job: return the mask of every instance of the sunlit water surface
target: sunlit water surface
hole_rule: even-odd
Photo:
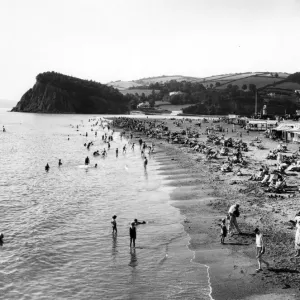
[[[93,157],[92,152],[108,147],[100,138],[104,131],[94,126],[92,131],[88,119],[95,116],[83,115],[54,115],[10,113],[0,109],[0,126],[5,125],[7,132],[0,132],[0,229],[5,235],[4,243],[0,250],[0,299],[209,299],[209,287],[206,267],[193,262],[193,253],[187,247],[189,239],[180,223],[183,218],[179,211],[168,203],[170,190],[164,187],[164,178],[159,173],[160,164],[155,161],[155,157],[149,158],[148,171],[144,172],[143,164],[138,148],[134,151],[129,149],[123,156],[121,149],[129,140],[120,140],[120,135],[116,131],[107,158]],[[135,218],[146,220],[147,224],[138,226],[136,250],[129,250],[129,224]],[[117,214],[118,233],[117,237],[112,236],[110,220],[113,214]],[[86,168],[83,161],[86,156],[90,157],[92,166],[97,162],[98,168]],[[95,141],[89,152],[83,144],[91,140]],[[51,170],[45,173],[44,167],[48,162]],[[62,159],[63,164],[59,169],[58,158]],[[115,154],[115,148],[119,148],[119,158]],[[83,135],[86,131],[90,134],[87,138]],[[98,138],[93,134],[98,130]],[[76,125],[80,126],[76,132]]]

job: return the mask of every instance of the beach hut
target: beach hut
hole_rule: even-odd
[[[300,129],[293,129],[288,132],[290,135],[290,137],[293,142],[300,143]]]
[[[278,123],[276,120],[249,120],[249,121],[246,127],[248,129],[251,131],[265,131],[268,129],[272,130],[272,129],[276,127]]]
[[[238,119],[239,121],[240,116],[235,114],[229,114],[228,117],[228,124],[238,124]]]
[[[299,123],[293,122],[295,123],[282,123],[277,127],[272,129],[272,135],[282,139],[283,140],[287,142],[291,141],[295,141],[295,135],[297,135],[296,138],[297,141],[298,139],[298,133],[296,132],[300,132],[300,123]]]

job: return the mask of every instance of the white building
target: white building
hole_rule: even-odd
[[[272,129],[276,127],[278,123],[276,120],[249,120],[249,121],[246,128],[252,131],[264,131],[268,129]]]
[[[149,108],[150,106],[149,102],[143,102],[145,103],[141,103],[137,105],[137,108]]]

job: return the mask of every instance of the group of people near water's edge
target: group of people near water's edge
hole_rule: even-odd
[[[129,228],[130,246],[131,247],[135,247],[135,242],[137,235],[136,226],[142,224],[146,224],[146,222],[144,221],[139,221],[136,219],[133,220],[135,221],[131,223]],[[112,226],[112,232],[113,234],[117,234],[117,224],[116,220],[117,216],[113,214],[111,222]]]
[[[240,215],[239,208],[239,204],[234,204],[230,206],[228,211],[227,218],[222,219],[220,226],[221,228],[220,236],[221,240],[221,244],[224,244],[225,239],[227,235],[233,236],[234,227],[237,230],[238,234],[242,234],[242,233],[238,225],[237,219]],[[262,258],[262,257],[266,250],[265,246],[262,232],[259,228],[255,228],[254,232],[256,239],[256,256],[258,264],[258,268],[255,270],[258,272],[262,270],[261,263],[264,263],[269,269],[269,263]],[[295,221],[291,220],[290,222],[294,225],[296,229],[295,240],[295,251],[296,249],[295,257],[300,257],[300,212],[298,212],[295,217]],[[226,219],[228,220],[228,229],[226,226]]]
[[[115,131],[113,129],[110,134],[105,133],[102,137],[102,141],[106,143],[107,143],[107,150],[104,148],[101,152],[101,154],[99,150],[94,151],[93,154],[94,157],[102,155],[102,157],[106,157],[111,147],[111,146],[110,142],[114,141],[113,135]],[[143,164],[145,171],[147,168],[148,160],[145,154],[145,149],[149,147],[149,151],[148,153],[150,158],[150,154],[154,152],[154,143],[153,143],[149,146],[147,146],[145,141],[143,141],[140,137],[139,142],[142,156],[143,160]],[[94,141],[89,141],[91,142],[85,142],[84,145],[89,151],[90,147],[94,145]],[[102,126],[103,129],[107,127],[109,130],[109,126],[103,127],[101,119],[99,122],[99,120],[94,124],[91,126],[95,126],[97,125]],[[90,164],[90,158],[87,156],[84,161],[85,166],[89,166]],[[131,145],[131,150],[135,151],[134,150],[135,143],[130,141],[128,141],[128,145],[132,144]],[[123,149],[123,154],[126,154],[127,149],[127,145],[125,143],[122,149]],[[121,132],[120,135],[120,140],[122,141],[123,136],[125,136],[125,132]],[[48,162],[45,167],[45,170],[48,172],[50,169]],[[115,151],[117,158],[119,155],[119,150],[117,147]],[[59,159],[58,164],[59,167],[62,166],[62,161],[63,160]],[[133,138],[133,134],[132,133],[127,137],[131,139]],[[88,137],[88,132],[86,132],[84,137]],[[79,125],[76,126],[77,131],[79,131]],[[96,169],[98,166],[97,162],[94,166]],[[95,133],[95,137],[97,137],[97,130]],[[3,125],[3,132],[5,132],[5,129]],[[89,123],[93,120],[89,119]],[[68,140],[70,140],[69,135],[68,136]],[[93,128],[90,130],[93,131]]]

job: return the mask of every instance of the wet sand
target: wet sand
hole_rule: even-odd
[[[160,170],[161,174],[165,176],[166,184],[175,188],[170,197],[173,205],[179,208],[185,219],[183,224],[186,231],[191,237],[189,248],[195,252],[195,261],[209,266],[209,273],[213,299],[300,299],[300,259],[294,259],[294,231],[287,222],[299,211],[299,194],[284,195],[279,199],[270,198],[256,182],[248,181],[250,174],[256,173],[261,163],[274,165],[275,161],[265,159],[267,153],[278,145],[274,141],[260,137],[263,141],[265,150],[260,150],[255,146],[249,148],[249,152],[243,153],[244,157],[249,163],[248,168],[242,168],[243,176],[238,177],[231,173],[222,174],[219,170],[219,165],[228,157],[207,161],[204,155],[193,151],[190,147],[177,144],[170,144],[163,140],[150,139],[138,132],[134,132],[134,138],[137,146],[137,140],[140,136],[147,142],[154,142],[156,150],[153,158],[163,164]],[[239,202],[241,214],[238,221],[243,234],[226,238],[224,245],[220,244],[219,225],[221,219],[225,217],[230,205]],[[255,227],[261,228],[264,234],[267,251],[264,257],[271,265],[270,270],[264,269],[261,273],[256,273],[257,263],[255,256],[255,239],[253,232]],[[249,142],[259,135],[256,131],[247,135],[243,134],[243,141]],[[299,175],[288,176],[288,185],[299,183]],[[169,129],[175,131],[172,120],[166,120]],[[287,147],[292,151],[299,147],[295,144],[291,144]],[[206,140],[206,136],[202,135],[199,140]],[[238,133],[229,133],[228,135],[234,136]],[[188,122],[189,127],[195,125]],[[233,180],[239,184],[231,184]],[[231,128],[232,125],[223,125]],[[239,167],[234,167],[235,172]]]

